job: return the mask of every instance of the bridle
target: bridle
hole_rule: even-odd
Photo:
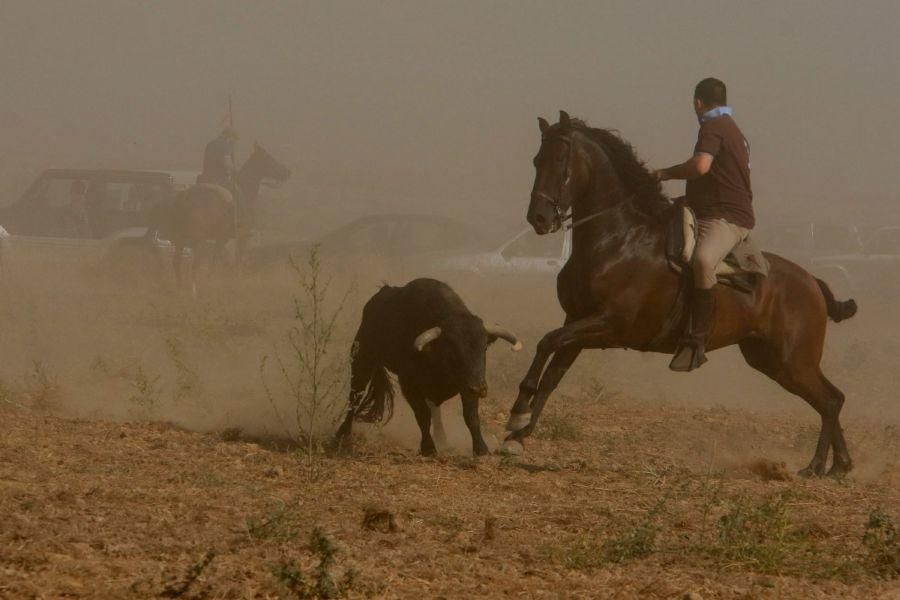
[[[565,223],[573,218],[571,209],[567,212],[560,207],[560,200],[572,177],[572,173],[570,169],[571,155],[574,143],[573,138],[556,133],[551,133],[542,137],[542,145],[548,138],[554,138],[564,143],[566,147],[566,176],[559,189],[558,198],[554,198],[542,191],[532,192],[533,196],[544,200],[550,204],[554,210],[557,224],[567,232],[577,227],[593,220],[601,216],[606,212],[603,210],[567,224]]]
[[[553,198],[548,194],[541,191],[533,192],[532,195],[549,203],[553,207],[555,214],[556,221],[561,229],[566,222],[572,218],[571,211],[565,212],[560,205],[560,201],[572,177],[572,173],[570,168],[571,164],[572,147],[574,143],[571,137],[555,133],[543,135],[542,143],[551,138],[558,140],[564,144],[566,148],[566,161],[565,168],[566,176],[560,186],[558,193],[557,198]],[[575,223],[568,228],[574,227]]]

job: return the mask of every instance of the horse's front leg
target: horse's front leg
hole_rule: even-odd
[[[539,344],[534,361],[525,379],[520,386],[520,393],[512,410],[506,429],[511,431],[504,444],[504,450],[511,453],[521,452],[521,441],[533,432],[546,401],[584,348],[589,347],[605,347],[609,331],[608,320],[603,316],[596,316],[570,323],[545,335]],[[546,358],[552,354],[553,358],[546,370],[541,373]]]
[[[533,432],[546,401],[562,379],[579,355],[583,348],[576,346],[570,346],[557,351],[544,372],[529,407],[531,412],[516,414],[512,413],[506,428],[511,432],[507,437],[503,445],[502,450],[509,453],[516,453],[521,452],[521,447],[514,444],[520,443]]]
[[[566,323],[563,327],[554,330],[546,334],[537,345],[534,359],[526,375],[520,384],[518,397],[512,408],[507,427],[508,431],[518,431],[527,425],[531,419],[531,412],[532,400],[537,391],[546,362],[567,340],[571,341],[574,335],[606,330],[606,321],[604,317],[597,316]]]

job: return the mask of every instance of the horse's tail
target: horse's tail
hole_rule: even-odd
[[[386,422],[390,420],[393,414],[394,390],[389,374],[384,366],[379,365],[374,369],[372,377],[364,393],[355,408],[354,418],[359,421],[372,423],[377,422]]]
[[[851,318],[857,313],[858,307],[856,302],[853,298],[845,301],[838,301],[829,287],[823,280],[816,278],[816,281],[826,301],[827,311],[828,317],[835,322],[839,322]]]

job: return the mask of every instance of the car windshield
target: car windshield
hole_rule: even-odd
[[[564,236],[551,234],[545,235],[539,235],[531,230],[527,230],[514,240],[501,252],[506,259],[519,258],[561,258]]]

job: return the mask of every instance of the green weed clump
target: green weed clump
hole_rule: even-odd
[[[895,579],[900,577],[900,538],[897,527],[889,515],[877,508],[870,513],[862,540],[867,553],[866,560],[869,570],[877,576],[886,579]]]

